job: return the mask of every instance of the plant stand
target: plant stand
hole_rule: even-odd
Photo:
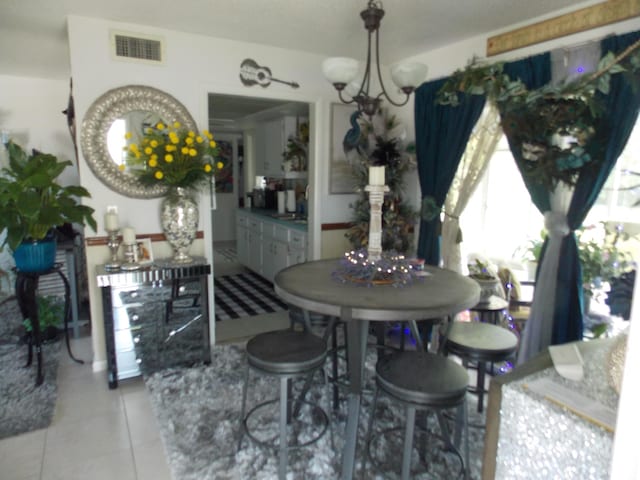
[[[23,272],[16,269],[16,298],[21,312],[24,319],[30,319],[32,328],[31,339],[28,343],[28,358],[26,366],[30,366],[33,360],[33,350],[35,345],[36,361],[37,361],[36,382],[36,386],[41,385],[44,379],[42,368],[42,343],[38,313],[36,294],[40,277],[45,275],[58,274],[64,283],[65,291],[64,324],[66,343],[68,354],[77,363],[84,364],[83,360],[78,359],[73,356],[70,346],[68,325],[70,313],[70,286],[68,280],[62,271],[60,264],[55,264],[53,268],[40,272]]]

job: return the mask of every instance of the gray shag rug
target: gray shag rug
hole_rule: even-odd
[[[52,421],[57,397],[57,388],[56,379],[59,356],[62,342],[47,343],[43,345],[43,362],[44,382],[39,386],[35,386],[36,370],[35,349],[32,366],[25,367],[28,358],[27,345],[20,341],[24,333],[21,314],[16,299],[5,300],[0,307],[0,439],[39,429],[48,427]]]
[[[159,426],[168,461],[174,480],[213,480],[250,479],[263,480],[277,478],[278,462],[277,452],[258,447],[245,436],[240,450],[236,451],[245,367],[244,345],[226,345],[213,348],[211,365],[188,368],[175,368],[157,372],[145,380]],[[288,479],[323,480],[340,477],[344,430],[346,422],[346,403],[343,396],[338,412],[330,411],[330,428],[317,444],[289,452]],[[363,468],[365,438],[374,395],[365,393],[362,402],[356,469],[356,478],[382,479],[399,477],[403,436],[402,428],[395,433],[385,433],[374,438],[370,445],[376,467],[368,459]],[[435,435],[426,437],[429,446],[426,459],[420,460],[416,448],[412,461],[413,479],[460,479],[460,462],[454,454],[445,451],[444,444],[437,436],[440,431],[434,414],[427,418],[428,430]],[[380,432],[392,426],[404,426],[404,410],[380,395],[376,412],[374,430]],[[279,383],[276,379],[257,375],[252,372],[248,397],[248,408],[266,399],[277,398]],[[259,439],[273,439],[277,433],[278,412],[276,403],[272,408],[266,408],[249,424]],[[471,478],[480,479],[484,429],[469,428]],[[292,427],[302,441],[319,428],[316,415],[306,405]],[[320,374],[307,398],[318,403],[327,411],[331,387],[323,385]],[[484,417],[476,412],[475,395],[468,395],[469,421],[474,424],[484,423]],[[373,390],[374,353],[367,355],[368,390]]]

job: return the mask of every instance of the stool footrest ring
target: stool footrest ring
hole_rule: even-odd
[[[242,427],[247,436],[255,443],[261,447],[278,450],[280,447],[277,443],[273,443],[278,436],[278,431],[272,438],[266,439],[259,439],[252,433],[247,424],[251,416],[259,410],[273,404],[277,404],[280,399],[272,399],[260,403],[254,406],[245,416],[242,422]],[[304,400],[297,400],[301,403],[312,407],[314,412],[319,415],[322,426],[322,430],[306,442],[293,445],[287,445],[287,450],[292,450],[302,448],[313,444],[320,440],[327,430],[329,426],[329,419],[326,413],[321,407],[314,403]],[[289,402],[293,403],[296,399]]]

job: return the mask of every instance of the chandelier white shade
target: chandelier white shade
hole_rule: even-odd
[[[355,59],[344,57],[333,57],[325,60],[322,64],[322,71],[325,77],[333,84],[338,84],[345,85],[354,80],[358,72],[359,62]]]
[[[331,82],[338,92],[340,100],[344,103],[356,103],[359,111],[371,116],[377,112],[383,97],[391,104],[397,106],[405,105],[408,101],[411,93],[418,87],[427,75],[427,66],[416,62],[395,65],[391,69],[391,76],[393,81],[406,96],[403,102],[394,102],[386,92],[380,71],[379,54],[379,32],[380,22],[385,13],[379,0],[369,0],[366,9],[362,11],[360,15],[368,32],[368,45],[365,71],[360,82],[355,80],[358,73],[359,62],[354,59],[343,57],[328,58],[322,64],[322,70],[325,77]],[[371,96],[369,92],[372,75],[371,70],[375,61],[378,81],[382,91],[376,96]],[[372,36],[375,40],[375,58],[372,58]],[[348,97],[343,96],[343,90]]]
[[[408,63],[406,64],[399,64],[392,67],[390,71],[393,82],[403,91],[408,88],[410,89],[410,93],[422,83],[427,73],[427,66],[420,63]]]

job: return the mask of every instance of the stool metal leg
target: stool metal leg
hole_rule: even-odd
[[[483,409],[485,387],[484,389],[485,379],[486,363],[482,361],[478,361],[477,366],[477,383],[476,387],[478,395],[478,404],[477,409],[478,413],[482,413]]]
[[[286,480],[286,473],[288,461],[287,423],[288,417],[289,406],[288,397],[288,386],[289,382],[287,378],[283,377],[280,381],[280,412],[279,425],[280,431],[279,438],[279,480]]]
[[[244,426],[246,410],[246,404],[248,388],[249,376],[249,365],[246,366],[245,378],[243,386],[242,401],[239,426],[240,425],[238,437],[237,447],[237,451],[241,450],[240,449],[244,434]]]
[[[406,423],[403,450],[402,468],[401,475],[401,480],[409,480],[410,476],[411,460],[415,422],[416,411],[415,407],[406,406]]]

